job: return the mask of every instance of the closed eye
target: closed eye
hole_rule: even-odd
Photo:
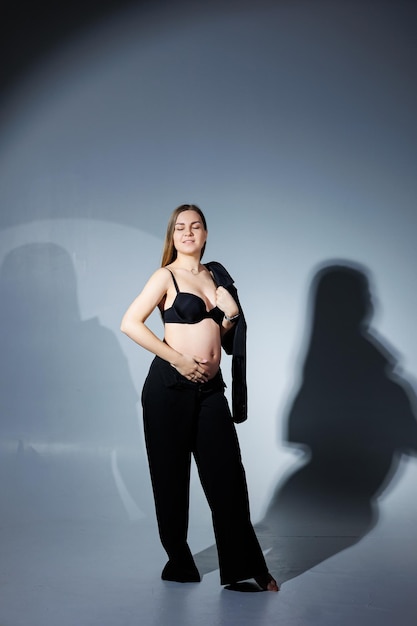
[[[175,226],[175,230],[178,231],[184,230],[184,229],[186,225],[183,223],[177,223]],[[196,229],[200,229],[202,225],[200,222],[195,222],[191,224],[191,228]]]

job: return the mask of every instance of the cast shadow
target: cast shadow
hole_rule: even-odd
[[[370,326],[374,310],[367,269],[356,264],[343,262],[331,262],[319,267],[312,280],[308,320],[310,332],[300,383],[289,408],[284,440],[304,452],[304,464],[280,480],[262,519],[255,528],[271,571],[280,583],[295,577],[335,554],[355,544],[376,525],[378,517],[377,499],[392,480],[402,454],[415,454],[417,450],[417,423],[415,417],[416,400],[412,387],[396,370],[397,361],[392,352]],[[196,562],[202,574],[217,569],[215,546],[196,554]]]
[[[5,258],[0,271],[0,361],[2,375],[0,381],[0,499],[3,521],[19,522],[36,519],[87,520],[136,520],[153,511],[152,498],[148,487],[148,472],[136,406],[138,397],[130,376],[127,361],[113,332],[102,326],[97,318],[81,320],[78,303],[76,277],[71,258],[66,250],[52,243],[32,243],[14,249]]]
[[[263,519],[255,528],[264,548],[269,549],[268,563],[281,582],[297,576],[331,556],[355,544],[376,525],[378,518],[378,498],[392,480],[402,454],[417,452],[417,423],[415,417],[416,400],[411,386],[396,370],[397,360],[384,341],[370,328],[375,306],[370,293],[369,271],[357,264],[332,262],[320,267],[313,278],[311,289],[311,314],[310,337],[303,366],[301,382],[289,409],[285,440],[291,444],[302,447],[305,452],[305,464],[283,479],[277,486]]]

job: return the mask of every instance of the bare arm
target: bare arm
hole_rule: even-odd
[[[121,321],[121,331],[142,347],[170,363],[184,376],[191,379],[197,375],[204,376],[206,371],[199,364],[207,361],[196,356],[181,354],[160,339],[146,326],[145,321],[166,295],[169,285],[169,274],[164,268],[160,268],[150,278],[141,292],[128,308]]]

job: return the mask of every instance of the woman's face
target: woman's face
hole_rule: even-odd
[[[174,246],[178,253],[181,253],[190,255],[199,254],[207,238],[207,232],[204,228],[200,215],[195,211],[191,209],[180,212],[178,216],[174,227],[173,240]]]

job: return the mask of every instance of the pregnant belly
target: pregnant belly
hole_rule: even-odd
[[[209,379],[215,376],[219,368],[221,357],[221,340],[219,327],[212,319],[207,319],[195,324],[165,324],[165,342],[178,352],[182,354],[193,356],[194,358],[207,360],[207,363],[202,365],[206,370]]]

